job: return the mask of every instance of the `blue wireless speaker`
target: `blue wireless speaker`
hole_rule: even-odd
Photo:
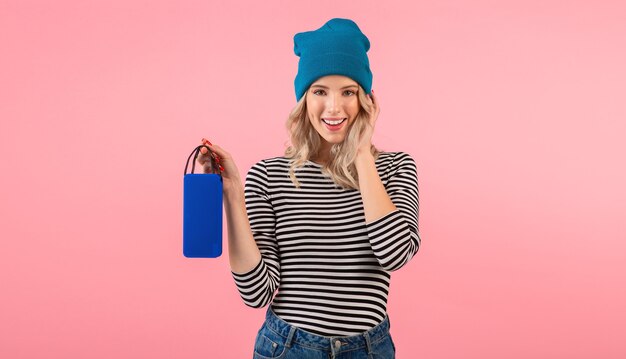
[[[222,254],[222,237],[223,189],[221,173],[204,174],[194,174],[195,162],[202,147],[206,147],[209,151],[214,169],[219,170],[219,163],[215,164],[217,156],[206,146],[202,145],[195,148],[189,156],[185,169],[183,189],[183,253],[186,258],[216,258]],[[189,162],[193,156],[193,161],[191,173],[187,173]]]

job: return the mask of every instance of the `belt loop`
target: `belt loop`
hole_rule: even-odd
[[[371,342],[369,334],[369,332],[365,332],[363,335],[365,339],[367,348],[367,354],[370,355],[372,354]]]
[[[290,331],[287,338],[285,345],[287,348],[291,348],[291,344],[294,338],[296,329],[297,329],[295,326],[291,326]]]

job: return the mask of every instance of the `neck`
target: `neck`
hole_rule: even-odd
[[[318,152],[316,156],[314,157],[313,161],[322,164],[324,164],[330,161],[330,146],[324,146],[327,148],[321,148]]]

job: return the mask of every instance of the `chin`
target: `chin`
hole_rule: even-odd
[[[332,145],[339,144],[343,142],[345,138],[345,136],[343,136],[340,138],[334,137],[330,138],[322,137],[324,140]]]

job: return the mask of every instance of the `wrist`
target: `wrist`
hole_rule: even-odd
[[[230,188],[225,188],[223,193],[224,201],[230,203],[232,203],[246,199],[245,198],[245,192],[242,184],[241,183],[237,183],[237,185],[231,186],[228,187]]]
[[[374,156],[371,152],[370,148],[359,148],[356,155],[355,162],[371,161],[375,160]]]

